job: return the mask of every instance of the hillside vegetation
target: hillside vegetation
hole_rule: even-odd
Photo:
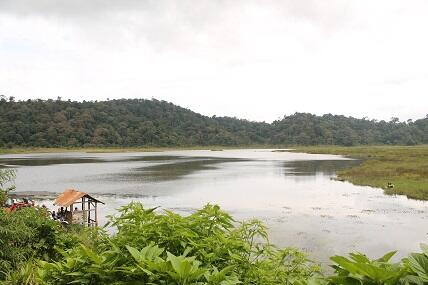
[[[128,147],[145,146],[195,146],[218,145],[228,146],[263,145],[344,145],[390,144],[411,145],[428,143],[428,117],[415,121],[400,122],[396,119],[386,122],[327,114],[320,116],[304,113],[298,113],[270,123],[254,122],[227,117],[208,117],[164,101],[137,99],[125,99],[106,101],[77,102],[57,100],[38,100],[16,101],[12,98],[6,99],[3,95],[0,99],[0,147],[71,147],[116,146]]]

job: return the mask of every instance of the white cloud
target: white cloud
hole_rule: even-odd
[[[0,93],[21,99],[62,97],[79,100],[136,97],[164,99],[209,115],[230,115],[256,120],[270,121],[294,112],[332,113],[383,119],[397,116],[402,119],[423,117],[427,113],[428,99],[428,39],[425,35],[428,24],[428,2],[388,0],[380,1],[319,1],[313,0],[289,1],[215,1],[187,0],[183,1],[43,0],[2,0],[0,4]]]

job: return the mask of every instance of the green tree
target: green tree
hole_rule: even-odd
[[[296,113],[271,123],[257,122],[228,117],[207,117],[164,101],[137,99],[126,99],[103,101],[86,101],[80,102],[56,100],[30,100],[22,101],[8,100],[3,96],[0,100],[0,146],[40,146],[49,147],[97,145],[102,146],[141,146],[145,145],[160,146],[201,145],[301,144],[306,145],[334,144],[341,145],[376,144],[395,144],[408,145],[428,143],[428,118],[406,122],[401,122],[394,118],[390,122],[355,118],[329,114],[321,116],[305,113]]]
[[[8,197],[8,193],[16,188],[13,184],[16,174],[15,170],[11,169],[0,169],[0,207],[3,206],[3,205]]]

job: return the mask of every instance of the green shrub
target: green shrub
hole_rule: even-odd
[[[330,259],[337,264],[333,266],[337,275],[329,277],[330,284],[341,284],[345,285],[352,284],[383,284],[387,285],[404,284],[428,284],[428,247],[422,243],[423,253],[411,253],[408,258],[403,259],[397,263],[391,263],[390,260],[395,253],[394,251],[386,254],[383,257],[373,260],[368,259],[364,254],[358,253],[351,253],[348,258],[341,256],[334,256]]]
[[[48,219],[42,209],[27,208],[8,214],[0,212],[0,258],[2,269],[0,284],[15,285],[108,284],[172,284],[224,285],[249,284],[271,285],[275,284],[320,285],[334,284],[347,285],[375,285],[386,284],[419,285],[428,284],[428,246],[421,245],[422,253],[413,253],[396,263],[390,261],[395,252],[388,253],[380,258],[371,260],[361,253],[351,253],[348,257],[340,256],[332,256],[334,275],[325,277],[320,272],[319,266],[310,261],[301,251],[291,248],[279,249],[269,243],[266,228],[257,220],[242,222],[234,221],[230,215],[220,210],[218,206],[209,205],[187,216],[182,216],[169,211],[160,212],[155,209],[146,209],[139,203],[132,203],[121,208],[117,217],[110,217],[109,227],[115,227],[115,233],[110,235],[103,229],[90,229],[78,227],[63,228],[57,223]]]
[[[8,193],[16,188],[14,185],[11,185],[15,179],[16,173],[13,169],[0,169],[0,207],[2,207],[6,201],[8,197]]]
[[[17,210],[9,213],[0,210],[0,278],[5,275],[8,270],[12,270],[19,267],[21,263],[33,258],[38,258],[48,260],[54,258],[57,254],[55,247],[58,243],[58,237],[62,237],[63,228],[56,222],[47,218],[48,214],[46,210],[28,207]]]
[[[140,203],[132,203],[120,209],[118,217],[111,217],[111,225],[117,228],[117,233],[110,238],[99,232],[101,242],[91,246],[81,245],[63,253],[63,258],[58,262],[41,262],[40,280],[47,284],[68,284],[72,282],[80,284],[219,284],[223,285],[244,284],[291,284],[300,280],[303,282],[319,273],[319,267],[306,259],[302,253],[294,249],[278,249],[269,243],[265,227],[257,220],[240,223],[236,222],[217,206],[208,205],[191,215],[184,217],[169,211],[159,214],[153,209],[145,209]]]
[[[21,263],[19,267],[7,272],[4,282],[0,280],[0,284],[5,285],[36,285],[40,284],[38,280],[37,275],[38,265],[36,261],[32,260],[28,260],[28,261]]]

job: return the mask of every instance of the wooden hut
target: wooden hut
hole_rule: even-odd
[[[104,204],[104,203],[94,198],[88,194],[83,192],[78,191],[74,189],[67,189],[55,199],[54,205],[62,208],[63,212],[64,218],[68,223],[81,224],[89,227],[98,225],[98,219],[97,204],[100,203]]]

